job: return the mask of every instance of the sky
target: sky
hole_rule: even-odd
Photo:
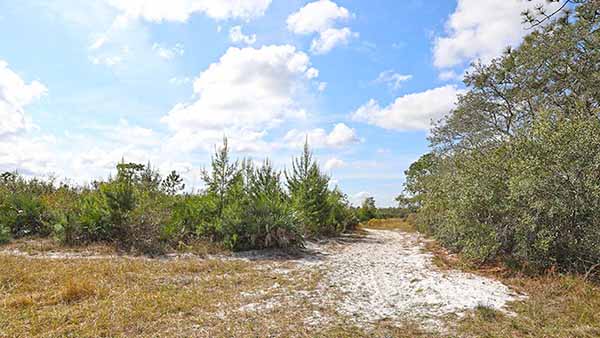
[[[402,190],[406,168],[428,150],[427,136],[432,124],[453,109],[457,95],[465,90],[461,77],[474,61],[486,63],[500,55],[507,46],[516,46],[529,31],[521,22],[521,12],[537,3],[523,0],[319,0],[315,1],[293,0],[0,0],[0,171],[16,171],[27,176],[55,176],[79,184],[107,177],[122,158],[129,162],[151,163],[164,174],[176,169],[184,177],[189,189],[202,189],[201,170],[208,165],[214,149],[226,135],[235,158],[250,158],[258,163],[269,157],[280,170],[290,166],[292,157],[299,155],[306,138],[321,166],[354,204],[372,195],[380,206],[394,206],[394,199]]]

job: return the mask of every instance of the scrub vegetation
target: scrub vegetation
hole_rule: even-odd
[[[534,273],[552,270],[598,276],[600,259],[600,94],[600,34],[599,30],[600,4],[596,1],[578,1],[574,12],[551,20],[549,24],[532,31],[518,48],[509,50],[501,57],[486,65],[476,63],[464,79],[469,91],[459,97],[457,108],[435,125],[430,138],[433,151],[423,156],[407,170],[406,194],[397,200],[417,210],[417,229],[432,235],[446,247],[482,264],[499,260],[517,269]]]
[[[294,160],[290,171],[283,174],[275,170],[268,159],[258,166],[247,160],[233,161],[230,157],[226,138],[212,158],[211,167],[202,174],[206,189],[196,193],[184,193],[183,179],[174,171],[164,178],[149,165],[123,162],[117,165],[117,174],[104,181],[97,181],[87,186],[75,186],[50,180],[27,179],[15,173],[6,172],[0,176],[0,242],[30,236],[51,237],[69,246],[101,242],[115,244],[127,251],[149,254],[157,254],[203,239],[233,250],[301,247],[305,237],[330,236],[355,227],[358,223],[356,212],[349,204],[345,195],[338,188],[330,189],[328,176],[322,173],[306,144],[302,155]]]

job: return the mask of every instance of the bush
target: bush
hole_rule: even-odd
[[[10,229],[4,225],[0,225],[0,243],[5,243],[9,241],[11,237],[10,234]]]
[[[52,219],[50,214],[41,201],[39,197],[27,192],[17,192],[6,197],[0,206],[0,223],[5,227],[9,228],[13,236],[20,237],[31,235],[50,235]]]

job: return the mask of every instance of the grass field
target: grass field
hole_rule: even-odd
[[[19,256],[0,254],[0,337],[145,337],[152,336],[175,337],[404,337],[600,337],[600,288],[578,276],[549,275],[541,277],[520,276],[499,267],[480,269],[479,273],[494,276],[510,286],[529,294],[529,299],[510,305],[514,315],[507,315],[482,307],[459,320],[450,320],[446,334],[427,334],[408,318],[406,324],[399,327],[383,321],[368,328],[355,326],[335,311],[334,304],[317,304],[309,299],[320,296],[317,286],[322,279],[322,271],[307,269],[293,269],[287,260],[248,260],[194,256],[175,258],[157,258],[112,256],[111,249],[106,247],[92,248],[97,256],[72,258],[48,257],[45,253],[57,249],[50,243],[23,242],[0,248],[25,249],[38,256]],[[387,229],[405,226],[404,222],[391,221],[374,224]],[[441,257],[440,264],[467,266]],[[335,299],[335,291],[331,290],[331,299]],[[439,249],[436,255],[445,255]]]

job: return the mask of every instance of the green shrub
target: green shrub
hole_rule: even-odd
[[[25,192],[17,192],[5,197],[0,206],[0,224],[10,229],[13,236],[18,237],[33,235],[48,235],[51,231],[51,215],[42,203],[39,197],[31,193]]]
[[[4,225],[0,225],[0,244],[8,242],[11,238],[10,231],[10,229]]]
[[[353,230],[359,225],[359,219],[355,210],[351,207],[346,195],[341,192],[338,188],[337,188],[330,192],[328,199],[328,203],[330,204],[331,208],[328,224],[332,224],[334,226],[333,233],[338,233]]]
[[[76,220],[76,224],[72,226],[70,223],[65,224],[65,230],[70,233],[66,236],[74,243],[79,242],[108,241],[112,239],[114,234],[111,212],[107,202],[103,194],[99,191],[92,191],[83,195],[80,200],[77,213],[75,216]]]
[[[163,238],[174,241],[180,241],[194,235],[214,235],[215,230],[209,230],[207,225],[216,218],[217,212],[217,207],[215,198],[209,194],[193,195],[176,196],[172,206],[170,219],[163,229]]]

